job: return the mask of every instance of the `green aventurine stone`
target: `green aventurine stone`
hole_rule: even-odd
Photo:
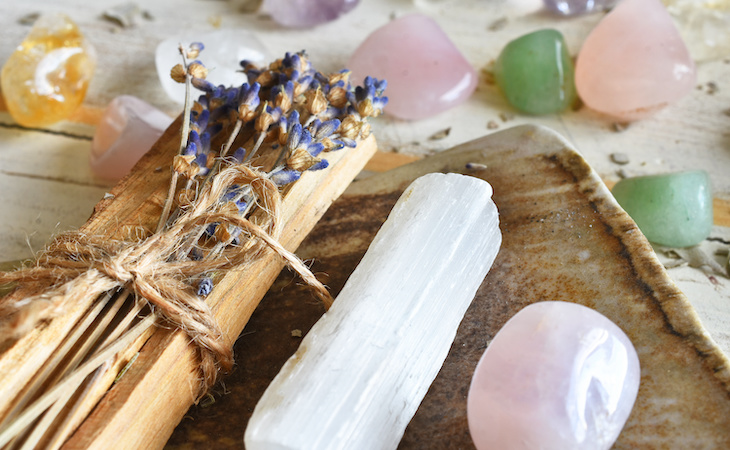
[[[709,175],[703,171],[689,171],[679,173],[628,178],[620,181],[614,187],[612,192],[617,201],[633,219],[649,241],[665,246],[678,247],[685,247],[698,244],[709,235],[713,222],[713,210]]]
[[[520,111],[536,115],[560,112],[571,106],[576,99],[576,91],[574,81],[574,67],[561,33],[555,30],[547,29],[528,34],[510,42],[502,51],[495,64],[495,76],[497,83],[510,103]]]

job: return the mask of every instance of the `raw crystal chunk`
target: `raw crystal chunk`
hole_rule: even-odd
[[[559,112],[569,107],[576,99],[573,64],[562,34],[555,30],[547,29],[530,33],[508,43],[498,57],[494,70],[496,81],[510,103],[521,111],[535,115]]]
[[[113,180],[118,180],[128,173],[134,165],[151,147],[159,138],[168,126],[172,123],[173,119],[142,100],[132,96],[119,96],[112,101],[106,109],[102,118],[96,129],[92,143],[90,158],[91,167],[94,173],[101,177]]]
[[[246,449],[362,449],[395,448],[446,356],[465,312],[498,252],[501,241],[496,205],[491,201],[492,186],[481,180],[456,174],[429,174],[418,179],[404,192],[329,311],[318,321],[306,336],[297,352],[289,359],[256,406],[244,436]]]
[[[713,222],[713,209],[710,178],[706,172],[698,170],[678,173],[646,176],[623,179],[614,186],[612,193],[618,202],[636,223],[648,240],[657,244],[674,247],[685,247],[698,244],[710,235]]]
[[[669,14],[659,0],[623,0],[599,23],[586,39],[579,53],[576,64],[576,84],[579,95],[586,105],[593,109],[622,120],[634,120],[646,117],[684,96],[694,88],[696,80],[695,66],[685,45]]]
[[[468,395],[467,405],[469,429],[477,449],[601,450],[610,448],[622,429],[631,411],[638,392],[640,377],[639,359],[631,342],[618,326],[599,313],[581,305],[563,302],[539,302],[526,307],[508,321],[491,342],[476,368]]]
[[[35,23],[31,31],[6,62],[0,75],[2,90],[8,110],[16,122],[24,126],[37,127],[49,125],[70,116],[83,101],[95,67],[95,53],[93,48],[86,40],[74,22],[64,14],[50,14],[41,16]]]
[[[476,88],[477,76],[473,68],[434,20],[423,15],[415,14],[399,18],[376,30],[359,46],[348,62],[348,68],[352,70],[352,80],[361,80],[367,75],[387,80],[389,101],[384,111],[393,116],[404,119],[420,119],[432,116],[465,102]]]
[[[567,16],[577,15],[581,14],[601,11],[611,7],[615,4],[617,0],[543,0],[545,5],[548,10]]]
[[[188,48],[192,42],[202,42],[205,47],[199,58],[209,70],[206,79],[214,85],[239,86],[247,81],[247,77],[241,70],[240,61],[245,59],[255,63],[262,63],[266,57],[262,43],[254,36],[248,32],[231,29],[224,29],[207,33],[189,32],[166,39],[157,46],[155,60],[157,73],[164,90],[171,99],[183,105],[185,97],[185,85],[171,80],[170,71],[173,66],[181,63],[181,57],[178,48],[181,43],[184,48]]]
[[[273,20],[282,25],[289,27],[310,27],[335,20],[342,15],[347,13],[356,7],[360,0],[264,0],[262,9],[269,14],[270,14]]]

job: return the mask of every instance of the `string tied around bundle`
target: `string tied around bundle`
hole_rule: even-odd
[[[135,294],[137,301],[145,302],[158,317],[160,322],[184,331],[199,349],[201,378],[201,395],[216,382],[219,371],[229,371],[233,364],[232,345],[223,334],[208,304],[194,289],[193,282],[212,273],[228,270],[246,270],[246,266],[273,251],[310,286],[327,308],[332,304],[332,297],[301,260],[278,242],[282,229],[280,217],[282,200],[278,187],[263,173],[247,165],[240,164],[224,169],[202,187],[196,198],[182,208],[169,226],[143,240],[114,240],[80,231],[71,231],[58,235],[39,256],[34,265],[10,272],[0,272],[0,285],[16,282],[20,285],[28,283],[39,288],[38,294],[20,295],[11,294],[0,300],[0,342],[19,339],[37,326],[61,314],[82,298],[102,298],[106,295],[127,290]],[[237,231],[236,243],[215,251],[198,244],[209,226]],[[244,217],[223,198],[230,189],[245,186],[258,207],[258,213]],[[203,253],[199,259],[189,259],[190,249],[202,247]]]

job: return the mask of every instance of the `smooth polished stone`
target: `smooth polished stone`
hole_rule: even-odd
[[[26,38],[16,49],[4,65],[0,76],[3,95],[8,109],[14,120],[21,125],[31,127],[42,127],[67,118],[73,113],[82,102],[95,69],[95,51],[85,38],[77,26],[68,16],[61,14],[47,14],[39,18]]]
[[[239,86],[248,81],[246,76],[241,70],[240,61],[245,59],[255,63],[263,63],[266,58],[266,52],[260,40],[250,33],[241,30],[231,29],[223,29],[205,33],[193,32],[187,32],[169,38],[161,42],[156,48],[155,61],[158,76],[164,90],[170,98],[180,104],[184,104],[185,94],[185,85],[174,81],[170,76],[170,70],[182,61],[178,48],[181,43],[186,49],[194,42],[200,42],[204,45],[204,49],[197,58],[209,69],[206,80],[214,85]]]
[[[414,120],[433,116],[465,102],[477,87],[477,73],[435,21],[425,15],[415,14],[395,19],[369,35],[351,56],[347,66],[352,72],[351,81],[359,83],[368,75],[387,80],[389,101],[385,109],[385,113],[401,119]]]
[[[601,450],[610,448],[617,438],[631,411],[639,389],[640,375],[639,359],[631,342],[620,328],[600,313],[581,305],[564,302],[539,302],[525,307],[508,321],[492,340],[478,364],[468,394],[467,407],[469,430],[477,449],[532,450],[569,450],[574,449]]]
[[[612,7],[619,0],[543,0],[546,8],[552,12],[567,16],[571,16],[595,12],[600,12]]]
[[[560,112],[571,106],[576,99],[573,64],[561,32],[551,29],[537,31],[523,36],[508,43],[500,54],[495,64],[494,72],[497,83],[511,105],[524,113],[539,115]]]
[[[395,449],[402,438],[404,431],[445,360],[464,314],[496,257],[502,240],[497,209],[491,198],[493,188],[483,180],[458,174],[433,173],[418,178],[403,193],[330,309],[308,332],[296,353],[287,361],[255,407],[243,438],[248,450],[279,449],[346,449],[350,450]]]
[[[106,109],[96,129],[92,142],[90,158],[90,163],[92,170],[97,176],[112,180],[119,180],[128,173],[136,163],[154,144],[173,121],[172,118],[140,99],[132,96],[125,96],[116,97]]]
[[[713,223],[713,209],[710,177],[705,171],[689,171],[677,173],[627,178],[620,181],[614,186],[612,192],[617,201],[632,218],[649,241],[661,245],[673,247],[684,247],[696,245],[709,236]]]
[[[647,117],[681,98],[695,88],[696,80],[695,65],[670,15],[659,0],[623,0],[608,14],[603,18],[586,39],[579,53],[576,64],[576,84],[579,95],[585,104],[591,108],[620,120],[634,120]]]
[[[357,6],[360,0],[264,0],[262,9],[272,17],[272,19],[283,26],[297,28],[310,27],[332,21],[349,12]]]

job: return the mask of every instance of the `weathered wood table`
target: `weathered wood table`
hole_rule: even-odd
[[[468,102],[453,110],[422,121],[406,122],[383,117],[373,125],[380,149],[362,178],[508,127],[528,123],[548,126],[564,136],[609,185],[619,180],[619,171],[629,176],[701,168],[711,173],[715,202],[715,225],[710,239],[701,246],[706,254],[722,263],[715,252],[729,249],[730,239],[730,53],[698,62],[698,89],[651,118],[624,126],[585,108],[558,115],[531,117],[517,113],[508,105],[489,76],[490,65],[508,41],[530,31],[550,27],[564,32],[571,54],[576,55],[584,38],[600,19],[602,14],[562,19],[543,12],[539,0],[506,1],[460,0],[366,1],[337,21],[312,29],[284,29],[263,14],[238,12],[238,2],[191,0],[148,2],[139,6],[150,14],[138,17],[136,25],[126,29],[101,17],[104,11],[123,2],[104,0],[92,4],[79,0],[36,0],[7,4],[0,16],[0,62],[4,62],[30,29],[19,20],[33,12],[64,11],[76,21],[98,52],[97,70],[82,108],[69,120],[44,129],[28,129],[17,126],[6,112],[0,110],[0,190],[4,201],[0,213],[0,262],[32,257],[54,233],[81,225],[88,217],[94,204],[112,187],[109,182],[96,178],[89,169],[88,157],[94,126],[106,105],[119,94],[137,95],[174,117],[182,111],[181,104],[168,98],[160,87],[154,61],[155,44],[184,30],[205,32],[225,28],[245,29],[261,41],[271,60],[291,51],[306,49],[315,65],[324,72],[341,69],[358,44],[372,31],[395,16],[417,12],[433,16],[481,75],[477,90]],[[707,269],[684,265],[668,269],[669,275],[690,300],[708,331],[726,355],[730,353],[730,279]],[[630,163],[618,166],[609,156],[619,151],[628,155]],[[239,444],[241,436],[230,436],[232,446]]]

